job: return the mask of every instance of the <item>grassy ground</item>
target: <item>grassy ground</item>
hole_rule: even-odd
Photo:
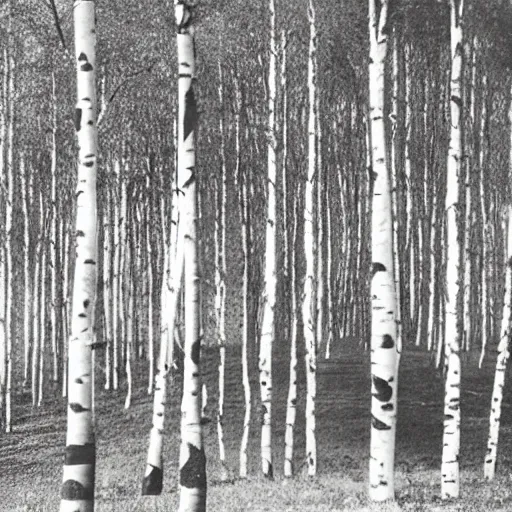
[[[304,474],[303,401],[299,407],[296,453],[296,477],[290,481],[282,478],[285,400],[287,384],[287,364],[285,356],[275,361],[275,419],[274,438],[276,479],[269,483],[258,476],[258,427],[255,413],[250,450],[250,478],[244,482],[236,478],[243,409],[239,350],[230,348],[228,355],[228,389],[226,399],[226,447],[233,478],[229,483],[220,482],[215,422],[205,426],[205,435],[208,463],[208,509],[222,512],[249,511],[433,511],[437,510],[456,511],[512,510],[512,405],[508,386],[503,410],[499,457],[498,478],[492,483],[485,483],[482,478],[493,370],[493,354],[483,370],[478,370],[474,359],[464,364],[462,400],[463,406],[461,465],[462,471],[462,499],[447,504],[439,499],[442,432],[443,381],[429,363],[429,356],[419,352],[408,351],[403,355],[399,383],[399,415],[396,464],[397,472],[397,502],[387,505],[370,504],[367,499],[367,479],[369,432],[369,362],[367,356],[355,353],[320,366],[317,408],[319,474],[311,480]],[[158,498],[141,498],[140,491],[151,419],[151,401],[146,393],[145,368],[140,364],[132,408],[123,410],[124,390],[114,393],[100,392],[97,401],[97,510],[102,512],[165,511],[176,509],[178,500],[177,481],[179,393],[172,399],[166,448],[164,494]],[[61,400],[37,410],[31,410],[28,394],[21,394],[16,399],[14,434],[0,436],[0,511],[56,511],[58,507],[65,435],[65,407]],[[214,413],[216,365],[215,351],[204,353],[206,380],[209,389],[212,418]]]

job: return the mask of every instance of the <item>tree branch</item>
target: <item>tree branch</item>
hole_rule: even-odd
[[[66,44],[62,30],[55,2],[55,0],[48,0],[50,9],[51,9],[53,16],[55,25],[59,38],[60,41],[62,45],[63,49],[67,51],[67,47]]]
[[[128,75],[117,85],[107,101],[103,102],[101,110],[98,116],[97,127],[99,127],[105,115],[108,106],[115,98],[120,89],[130,80],[144,73],[150,73],[157,62],[157,59],[148,66],[138,70]]]

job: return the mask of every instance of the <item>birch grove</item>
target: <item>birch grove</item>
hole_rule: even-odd
[[[186,511],[244,509],[339,509],[364,507],[365,494],[371,502],[398,501],[390,507],[436,509],[436,499],[452,500],[462,510],[506,507],[512,493],[506,484],[509,459],[508,366],[510,357],[512,153],[511,149],[512,1],[406,0],[253,2],[184,0],[111,3],[75,0],[72,8],[59,1],[7,0],[0,18],[0,218],[0,448],[9,468],[3,487],[11,508],[76,510],[150,508]],[[53,448],[67,426],[61,494],[50,493],[59,451]]]

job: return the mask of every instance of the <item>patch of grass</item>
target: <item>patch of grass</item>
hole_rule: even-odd
[[[462,446],[461,455],[462,497],[458,501],[444,502],[439,499],[443,406],[443,381],[430,365],[428,355],[413,351],[403,354],[399,382],[399,398],[396,464],[396,503],[372,504],[367,499],[370,409],[369,356],[354,352],[342,356],[333,363],[322,365],[318,380],[317,421],[319,474],[313,479],[304,474],[304,389],[301,383],[296,436],[296,478],[283,479],[284,428],[288,367],[285,355],[277,351],[274,366],[274,433],[275,479],[272,483],[259,476],[259,435],[258,414],[254,408],[250,446],[250,478],[244,481],[237,478],[239,445],[242,431],[243,397],[239,348],[228,347],[228,358],[225,427],[227,459],[232,475],[230,483],[221,483],[215,420],[204,428],[208,470],[208,506],[210,510],[226,512],[302,511],[306,512],[359,511],[378,512],[413,511],[461,511],[512,510],[512,408],[508,398],[511,385],[507,382],[500,440],[498,477],[491,483],[483,482],[483,459],[485,450],[494,358],[490,356],[483,370],[478,370],[473,360],[464,365],[462,395]],[[101,512],[175,511],[178,501],[178,467],[180,384],[179,377],[168,410],[165,449],[164,490],[161,497],[140,497],[151,419],[152,400],[146,393],[145,363],[135,363],[135,388],[132,409],[123,410],[124,390],[105,393],[99,383],[96,412],[97,452],[96,509]],[[19,397],[14,410],[14,433],[0,436],[0,510],[11,512],[52,512],[58,509],[65,437],[65,403],[61,400],[33,411],[24,396]],[[213,348],[204,352],[204,373],[209,392],[209,416],[215,418],[217,376],[217,353]],[[258,403],[257,375],[253,375],[254,406]]]

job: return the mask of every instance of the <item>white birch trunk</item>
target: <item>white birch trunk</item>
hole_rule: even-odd
[[[126,369],[127,341],[128,343],[127,328],[127,320],[126,316],[127,308],[127,288],[128,284],[126,279],[128,246],[127,239],[127,224],[126,220],[127,210],[127,186],[126,179],[120,175],[120,187],[121,191],[120,200],[119,237],[118,297],[117,305],[118,309],[119,327],[121,347],[121,364],[124,364]],[[128,172],[128,162],[126,159],[125,164],[125,172]]]
[[[374,181],[372,209],[372,276],[371,285],[372,307],[371,352],[372,378],[372,394],[371,407],[372,417],[370,451],[370,499],[377,501],[394,499],[394,463],[396,428],[398,363],[397,328],[396,320],[397,310],[394,270],[392,209],[389,170],[387,166],[385,143],[385,129],[383,116],[384,102],[384,70],[388,41],[386,28],[388,21],[388,0],[381,1],[381,9],[378,15],[375,0],[369,1],[370,44],[370,61],[369,78],[372,155],[372,177]]]
[[[201,296],[198,258],[196,177],[195,170],[195,145],[194,136],[197,123],[197,114],[193,83],[195,71],[194,41],[193,32],[189,27],[192,16],[189,7],[175,0],[175,10],[177,25],[178,75],[178,99],[179,111],[178,134],[178,186],[183,195],[180,201],[180,206],[184,240],[185,337],[184,348],[183,393],[181,408],[180,483],[180,495],[179,512],[204,512],[206,508],[206,460],[203,443],[201,420],[201,391],[202,387],[200,375],[201,328],[200,313]]]
[[[308,14],[310,33],[309,43],[308,72],[309,108],[308,117],[308,169],[307,180],[305,185],[304,220],[304,242],[306,267],[303,291],[302,311],[304,330],[306,378],[307,383],[306,398],[306,452],[308,475],[312,476],[316,474],[317,459],[316,454],[316,419],[315,415],[316,385],[316,372],[317,332],[315,322],[317,303],[316,291],[318,291],[315,272],[315,255],[319,251],[318,242],[315,236],[315,219],[314,215],[315,205],[314,189],[317,178],[317,136],[316,132],[317,126],[316,75],[317,71],[316,59],[317,43],[314,0],[309,0],[308,7]],[[320,186],[318,180],[316,186]]]
[[[220,155],[221,164],[220,173],[217,178],[216,187],[215,238],[215,285],[216,289],[215,304],[219,355],[218,378],[218,392],[217,433],[219,448],[219,457],[221,465],[221,481],[228,480],[228,470],[226,466],[223,419],[224,411],[225,378],[226,342],[226,286],[225,279],[227,270],[226,265],[226,215],[227,193],[227,175],[223,110],[225,106],[224,99],[223,75],[222,64],[219,57],[218,67],[219,77],[218,98],[221,111],[219,115]]]
[[[46,265],[47,247],[46,243],[47,241],[43,234],[40,252],[40,286],[39,290],[40,296],[39,331],[40,345],[38,367],[38,381],[37,404],[38,408],[42,405],[44,384],[44,370],[46,339],[46,316],[47,312],[46,301],[46,281],[47,269]],[[43,212],[43,196],[41,193],[40,198],[40,208]],[[46,226],[46,222],[44,222],[42,226]]]
[[[238,198],[241,227],[243,262],[243,315],[242,338],[242,382],[244,393],[244,403],[245,409],[244,413],[242,438],[240,446],[239,457],[240,463],[239,474],[241,478],[247,478],[247,466],[248,458],[247,454],[251,420],[251,387],[249,377],[249,348],[251,332],[249,322],[249,314],[250,300],[249,296],[250,284],[250,243],[251,236],[249,214],[249,178],[248,167],[242,169],[241,142],[241,113],[244,106],[242,92],[237,78],[235,76],[235,90],[237,106],[237,111],[235,117],[235,144],[236,164],[235,175],[238,181]]]
[[[459,255],[460,250],[458,236],[457,212],[458,208],[460,167],[461,163],[461,124],[462,120],[461,101],[462,53],[462,24],[463,0],[450,0],[451,18],[451,85],[450,89],[451,107],[451,126],[447,170],[447,187],[445,203],[446,227],[445,239],[447,244],[445,312],[446,316],[444,330],[447,361],[447,371],[445,385],[444,424],[443,437],[441,494],[443,499],[459,497],[459,491],[460,407],[460,384],[461,374],[460,351],[460,334],[457,323],[457,299],[459,291],[458,275]]]
[[[112,283],[112,271],[111,258],[112,252],[110,194],[107,189],[105,192],[105,202],[103,223],[103,295],[104,317],[104,333],[106,345],[105,350],[105,390],[110,390],[111,386],[112,366],[111,356],[112,348],[112,291],[111,287]]]
[[[71,335],[69,341],[68,420],[60,512],[92,512],[94,508],[95,440],[92,418],[92,360],[91,347],[94,337],[94,313],[96,293],[96,268],[97,256],[96,225],[96,163],[97,153],[95,56],[95,2],[91,0],[76,0],[74,4],[75,48],[77,71],[77,99],[75,123],[79,148],[78,163],[76,226],[76,254],[73,291]]]
[[[69,290],[69,266],[70,244],[70,232],[65,220],[62,218],[61,231],[63,234],[62,239],[64,248],[62,261],[63,271],[63,297],[64,307],[62,313],[62,317],[64,341],[63,345],[62,384],[62,397],[67,399],[68,373],[68,345],[67,341],[69,338],[70,326],[69,313],[70,309]]]
[[[34,254],[34,268],[33,295],[34,313],[32,319],[33,345],[32,350],[31,373],[32,406],[36,407],[38,400],[38,395],[39,389],[38,382],[39,374],[38,370],[40,357],[41,345],[40,317],[42,313],[41,291],[42,281],[41,276],[42,272],[41,261],[41,252],[43,249],[43,225],[42,192],[40,191],[37,198],[38,203],[39,233]],[[35,193],[32,189],[32,198],[35,198]],[[35,189],[34,181],[31,182]]]
[[[292,305],[291,309],[292,317],[292,325],[290,349],[289,380],[289,384],[287,400],[285,442],[284,477],[292,477],[294,472],[293,460],[294,448],[294,436],[297,407],[297,367],[298,363],[297,350],[297,343],[299,323],[299,316],[297,300],[297,290],[298,286],[297,281],[296,258],[298,222],[298,207],[295,215],[293,217],[293,234],[292,238],[290,270],[291,270],[291,283],[290,292]],[[297,205],[299,194],[297,192],[295,201]]]
[[[8,87],[8,134],[7,157],[7,178],[8,192],[6,204],[6,216],[5,220],[6,240],[6,245],[5,252],[7,276],[6,284],[5,321],[6,346],[5,405],[5,430],[8,434],[12,430],[11,419],[11,396],[13,365],[13,337],[16,332],[16,327],[13,323],[13,298],[15,291],[15,287],[13,261],[13,237],[12,228],[13,224],[14,190],[15,186],[14,179],[14,171],[13,167],[14,163],[14,95],[15,91],[14,78],[14,59],[11,53],[8,58],[8,74],[9,78]],[[9,31],[11,22],[9,20]]]
[[[154,375],[154,326],[153,317],[154,307],[153,303],[154,285],[154,278],[152,262],[152,255],[153,253],[151,235],[151,224],[152,219],[146,222],[146,239],[147,261],[147,272],[148,294],[148,364],[149,368],[148,375],[148,394],[153,393]]]
[[[132,228],[129,240],[127,234],[124,251],[125,251],[125,269],[126,274],[123,280],[126,284],[127,306],[124,310],[125,312],[125,351],[125,370],[127,385],[127,393],[125,399],[124,408],[128,409],[131,405],[133,385],[132,366],[132,360],[134,348],[133,345],[133,315],[135,290],[134,253],[135,235],[134,230]],[[132,215],[132,223],[135,222],[134,215]],[[128,219],[125,219],[125,225],[128,225]]]
[[[325,352],[325,358],[330,360],[330,355],[334,333],[334,313],[336,306],[336,300],[333,293],[333,269],[332,246],[333,242],[332,237],[332,208],[330,183],[327,183],[326,188],[326,244],[327,248],[326,261],[326,292],[328,308],[328,317],[327,336]]]
[[[5,240],[0,243],[0,318],[1,322],[0,339],[0,418],[3,419],[6,381],[6,375],[7,339],[8,335],[6,323],[6,303],[7,299],[6,276],[7,267],[6,258],[7,258]],[[5,163],[5,150],[7,139],[8,99],[8,71],[9,65],[6,46],[3,53],[2,97],[3,101],[0,111],[0,179],[4,193],[6,189]]]
[[[58,309],[57,282],[58,282],[57,261],[57,230],[58,226],[57,193],[57,97],[56,92],[55,71],[52,74],[52,128],[51,137],[52,141],[51,158],[51,203],[50,226],[50,293],[51,297],[50,304],[51,333],[52,363],[53,382],[58,382],[59,378],[58,366],[59,348],[58,343],[59,335],[58,326],[59,326],[57,313]]]
[[[267,183],[267,211],[265,243],[264,297],[263,316],[261,327],[259,362],[259,373],[261,400],[261,458],[263,475],[269,479],[273,479],[272,444],[272,432],[271,428],[272,408],[272,352],[275,334],[275,313],[277,278],[276,269],[276,182],[277,175],[275,119],[276,87],[277,74],[276,69],[275,1],[269,0],[270,28],[270,46],[268,88],[268,108]]]
[[[316,109],[315,108],[316,140],[316,157],[317,161],[316,168],[316,217],[315,221],[316,233],[316,264],[315,268],[316,272],[316,338],[315,345],[318,347],[322,346],[324,326],[324,258],[323,254],[325,242],[324,225],[324,176],[325,172],[323,168],[322,153],[322,132],[320,114],[320,104],[319,95],[316,91],[317,76],[316,51],[316,41],[315,39],[313,54],[313,64],[315,71],[314,85]],[[314,10],[314,0],[310,3]],[[314,33],[316,40],[316,28],[315,26]],[[313,25],[315,23],[313,14]]]
[[[507,254],[508,260],[506,269],[505,284],[505,296],[504,300],[500,342],[498,346],[498,351],[492,396],[491,399],[491,408],[489,420],[489,432],[484,467],[484,476],[486,480],[492,480],[495,475],[502,403],[503,401],[503,393],[508,362],[510,355],[510,333],[512,301],[512,206],[508,206],[508,243]]]
[[[112,386],[114,390],[118,390],[119,380],[119,350],[118,345],[120,334],[119,323],[120,317],[119,313],[120,291],[120,253],[121,249],[120,240],[120,202],[119,198],[113,197],[113,210],[114,214],[113,237],[113,248],[114,254],[112,280],[113,282],[112,315]],[[114,173],[116,186],[120,179],[120,165],[118,159],[114,163]]]
[[[31,331],[32,303],[31,268],[30,241],[29,221],[30,203],[30,181],[29,166],[25,164],[25,160],[22,154],[20,161],[20,173],[21,183],[22,203],[24,223],[23,232],[24,243],[23,266],[24,298],[23,327],[24,349],[24,358],[23,387],[27,387],[29,380],[30,363]]]
[[[482,367],[490,332],[490,323],[492,323],[490,317],[490,298],[491,290],[488,289],[491,255],[492,251],[491,244],[492,236],[491,238],[492,223],[491,216],[488,212],[486,197],[486,185],[484,184],[485,176],[484,177],[485,133],[487,128],[487,99],[484,97],[487,90],[487,78],[484,73],[481,86],[483,91],[483,95],[479,138],[480,136],[480,150],[477,156],[480,175],[479,191],[483,233],[482,234],[483,246],[482,250],[483,254],[481,281],[482,319],[481,334],[481,349],[479,361],[479,368]]]
[[[165,415],[167,403],[169,380],[169,375],[172,370],[173,358],[172,350],[173,344],[173,334],[178,312],[178,298],[180,294],[183,273],[184,257],[184,246],[183,229],[177,228],[172,249],[176,251],[172,258],[169,279],[165,279],[163,284],[166,288],[165,301],[162,305],[162,312],[166,319],[166,324],[169,331],[162,334],[159,360],[155,378],[152,426],[148,451],[147,464],[142,486],[142,495],[157,495],[161,494],[163,483],[163,458],[162,453]]]
[[[414,302],[415,298],[414,294],[415,272],[412,234],[413,226],[413,193],[411,167],[411,139],[412,107],[412,86],[413,82],[412,78],[411,49],[407,44],[404,49],[405,59],[405,159],[406,197],[406,217],[405,221],[406,231],[406,252],[404,256],[404,276],[409,275],[409,293],[408,291],[409,302],[407,312],[407,318],[402,318],[402,325],[407,324],[407,329],[406,337],[411,335],[414,312],[415,307]]]

